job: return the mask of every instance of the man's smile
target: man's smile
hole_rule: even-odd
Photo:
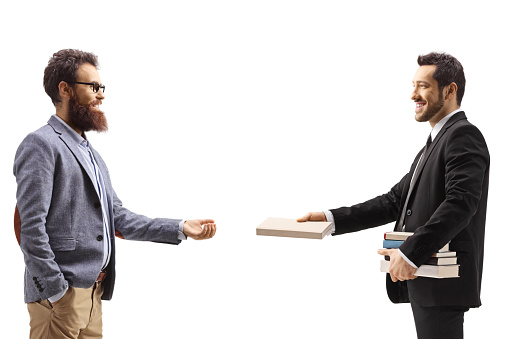
[[[98,110],[99,110],[99,106],[103,103],[102,102],[98,100],[95,100],[91,102],[90,105],[93,109]]]
[[[418,102],[416,102],[416,107],[415,111],[418,112],[422,111],[424,107],[426,104],[426,102],[420,101]]]

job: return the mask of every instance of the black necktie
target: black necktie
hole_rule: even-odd
[[[407,215],[411,211],[407,211],[407,209],[409,198],[415,185],[416,179],[417,176],[423,166],[424,160],[428,149],[432,142],[431,137],[431,133],[428,138],[425,146],[420,158],[417,166],[413,174],[412,178],[403,208],[396,228],[397,231],[404,231],[404,222]]]

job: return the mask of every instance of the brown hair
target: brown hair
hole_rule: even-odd
[[[89,63],[97,68],[99,64],[98,63],[97,56],[91,53],[73,49],[63,49],[53,54],[48,63],[47,67],[45,68],[43,85],[46,92],[49,96],[55,106],[61,101],[58,86],[61,81],[65,81],[72,87],[77,77],[77,71],[82,64]]]
[[[446,86],[454,82],[457,86],[457,104],[460,105],[464,94],[466,81],[462,65],[456,58],[446,53],[431,52],[431,53],[424,55],[420,55],[417,60],[419,66],[430,65],[437,65],[436,69],[432,77],[438,82],[439,89],[441,90]]]

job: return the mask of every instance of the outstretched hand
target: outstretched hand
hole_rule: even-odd
[[[390,264],[389,271],[391,278],[393,282],[401,281],[410,280],[417,278],[417,276],[415,276],[416,268],[412,267],[400,254],[398,249],[379,249],[378,254],[386,256],[390,256]]]
[[[296,221],[298,222],[315,221],[327,221],[327,219],[324,212],[310,212],[308,213],[302,217],[297,219]]]
[[[194,220],[187,220],[183,225],[183,232],[186,236],[191,238],[195,240],[203,240],[212,238],[216,232],[216,225],[213,219],[196,219]]]

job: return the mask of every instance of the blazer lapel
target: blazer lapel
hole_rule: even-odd
[[[65,143],[68,148],[73,154],[82,168],[87,174],[93,185],[95,177],[94,173],[92,173],[82,153],[78,148],[79,147],[76,142],[70,134],[70,133],[65,126],[61,126],[62,123],[52,116],[48,122],[48,123],[54,130],[59,136],[61,140]]]

